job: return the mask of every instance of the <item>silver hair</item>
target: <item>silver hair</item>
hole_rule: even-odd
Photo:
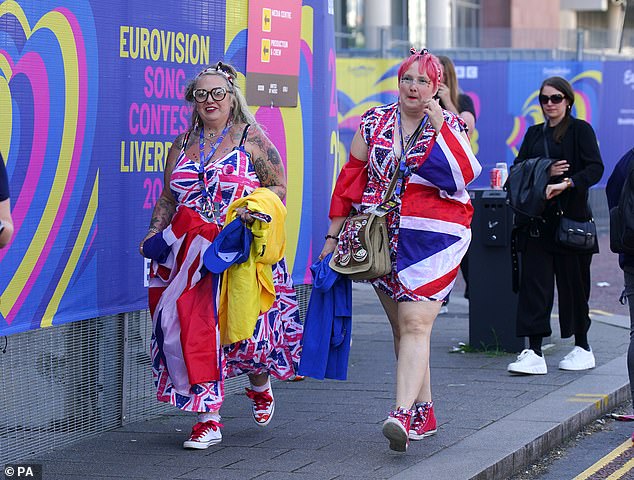
[[[188,84],[185,90],[185,100],[194,105],[191,121],[191,128],[194,129],[198,121],[199,117],[198,113],[195,107],[195,101],[193,95],[195,89],[199,78],[204,75],[214,75],[219,76],[225,80],[228,92],[232,94],[231,101],[231,109],[230,118],[235,123],[242,123],[256,125],[257,122],[254,116],[250,111],[247,104],[246,99],[235,81],[237,77],[237,72],[233,66],[219,61],[217,64],[206,68],[194,77]]]

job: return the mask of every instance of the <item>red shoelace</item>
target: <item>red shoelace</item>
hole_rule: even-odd
[[[199,440],[211,430],[215,431],[224,426],[224,425],[220,423],[213,420],[210,420],[206,422],[199,422],[195,424],[192,428],[192,432],[190,438],[191,440],[195,441]]]
[[[256,411],[257,416],[265,417],[257,420],[259,421],[266,421],[268,417],[268,411],[272,402],[273,402],[273,398],[269,390],[263,392],[259,392],[246,388],[246,393],[247,397],[251,399],[254,404]]]

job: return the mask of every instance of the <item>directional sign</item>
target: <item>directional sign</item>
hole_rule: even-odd
[[[269,8],[262,8],[262,31],[265,32],[271,32],[271,9]]]
[[[270,39],[262,39],[261,44],[262,45],[261,52],[261,62],[265,63],[269,63],[270,61],[271,42]]]
[[[302,9],[300,0],[249,0],[246,91],[248,104],[262,106],[297,106]]]

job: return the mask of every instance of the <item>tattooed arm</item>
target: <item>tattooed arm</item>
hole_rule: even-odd
[[[141,242],[139,249],[142,256],[143,254],[142,246],[144,241],[166,228],[171,221],[176,209],[176,202],[172,194],[169,186],[172,172],[181,150],[184,139],[184,134],[181,134],[175,141],[171,147],[169,152],[164,171],[164,183],[162,192],[153,210],[148,233]]]
[[[286,195],[286,177],[284,169],[279,153],[276,148],[260,128],[256,126],[250,129],[246,143],[246,149],[250,154],[258,177],[262,186],[268,188],[278,195],[283,200]]]

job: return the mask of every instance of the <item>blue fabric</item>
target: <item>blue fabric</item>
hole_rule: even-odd
[[[143,242],[143,252],[145,257],[152,260],[155,260],[159,263],[164,263],[167,259],[171,251],[171,247],[165,242],[162,232],[159,232]]]
[[[611,209],[618,205],[620,199],[621,191],[623,187],[630,168],[630,163],[634,160],[634,156],[630,150],[622,157],[616,165],[606,184],[606,193],[608,208]],[[627,268],[631,270],[634,269],[634,257],[630,255],[619,254],[619,264],[622,269]]]
[[[250,229],[238,217],[223,227],[221,231],[205,252],[203,257],[203,261],[206,268],[213,273],[220,274],[234,264],[244,263],[249,257],[253,235]]]
[[[332,270],[329,265],[331,253],[321,261],[316,262],[310,267],[313,278],[313,286],[306,315],[303,337],[302,355],[298,371],[299,375],[307,376],[321,380],[325,378],[340,380],[346,380],[351,339],[352,321],[352,283],[347,277]]]

